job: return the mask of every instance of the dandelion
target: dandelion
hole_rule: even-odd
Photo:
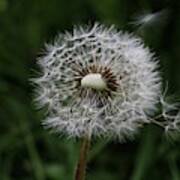
[[[132,135],[140,125],[148,121],[148,115],[153,113],[161,93],[161,79],[157,70],[158,64],[152,53],[145,47],[140,39],[129,34],[116,31],[113,27],[107,28],[96,24],[92,29],[75,29],[72,36],[71,34],[60,35],[54,45],[47,45],[47,55],[40,59],[39,63],[42,70],[42,76],[34,80],[39,87],[36,100],[42,106],[48,106],[48,116],[44,124],[59,133],[64,133],[71,137],[82,137],[88,134],[91,136],[108,136],[117,137],[121,139]]]
[[[83,179],[85,169],[87,150],[88,150],[91,137],[107,137],[119,139],[121,141],[125,139],[133,137],[136,131],[146,123],[158,122],[152,118],[157,112],[157,107],[160,102],[162,97],[161,78],[158,69],[159,67],[158,62],[154,55],[143,43],[141,39],[131,34],[125,33],[118,31],[112,26],[108,28],[102,25],[96,24],[91,28],[74,28],[73,33],[60,34],[53,45],[46,45],[46,55],[40,58],[38,62],[42,72],[40,77],[33,79],[33,82],[38,85],[36,100],[41,108],[47,106],[47,117],[43,124],[47,127],[60,134],[64,134],[70,137],[81,138],[85,139],[83,143],[79,162],[76,174],[76,179]]]

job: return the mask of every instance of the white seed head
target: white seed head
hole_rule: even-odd
[[[81,85],[82,87],[91,88],[97,90],[105,90],[106,88],[106,84],[102,78],[102,75],[98,73],[91,73],[89,74],[88,74],[81,79]]]
[[[65,134],[71,137],[81,137],[87,134],[91,136],[103,136],[117,137],[122,140],[127,137],[131,137],[143,124],[151,122],[149,117],[154,114],[161,95],[161,79],[158,70],[158,63],[154,56],[147,47],[145,47],[141,39],[130,34],[118,31],[113,27],[108,28],[99,24],[95,24],[92,28],[74,28],[73,33],[60,34],[53,45],[47,45],[47,52],[45,56],[40,58],[38,62],[41,68],[42,75],[33,80],[38,86],[36,100],[41,107],[45,106],[48,108],[47,117],[44,123],[47,127],[51,128],[56,132]]]

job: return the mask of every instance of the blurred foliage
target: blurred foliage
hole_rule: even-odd
[[[162,76],[169,81],[169,92],[175,94],[178,100],[180,97],[180,81],[179,77],[180,61],[180,1],[178,0],[113,0],[50,0],[0,0],[0,180],[71,180],[76,162],[78,154],[79,141],[69,140],[52,135],[41,127],[41,121],[43,118],[43,112],[37,112],[34,107],[32,101],[33,88],[28,81],[36,68],[36,58],[41,51],[45,42],[51,42],[58,32],[66,30],[71,30],[74,24],[85,24],[97,21],[107,24],[114,24],[121,29],[130,31],[140,35],[151,48],[156,51],[161,61]],[[133,141],[129,141],[121,144],[117,142],[107,142],[100,140],[93,142],[88,170],[88,179],[95,180],[157,180],[161,179],[166,180],[180,180],[180,142],[177,137],[173,142],[162,136],[163,132],[160,128],[154,126],[150,127],[145,127]],[[157,12],[165,9],[169,10],[167,16],[163,23],[153,24],[140,30],[130,23],[136,15],[146,12]]]

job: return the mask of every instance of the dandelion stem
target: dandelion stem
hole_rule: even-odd
[[[81,145],[79,158],[75,173],[75,177],[74,180],[85,180],[86,173],[87,161],[88,152],[90,147],[90,137],[86,136],[82,139],[82,143]]]

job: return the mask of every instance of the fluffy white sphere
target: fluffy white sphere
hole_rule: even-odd
[[[47,54],[43,57],[39,59],[39,64],[41,68],[42,72],[41,76],[33,80],[38,86],[36,100],[40,106],[48,106],[47,119],[43,122],[46,126],[52,128],[55,132],[66,134],[71,137],[81,137],[86,135],[95,136],[104,136],[117,137],[121,139],[132,136],[137,129],[142,125],[150,121],[148,117],[153,114],[157,104],[161,95],[161,81],[158,70],[158,63],[154,56],[147,47],[145,47],[141,39],[129,34],[118,31],[113,27],[107,27],[96,24],[91,28],[75,28],[72,34],[68,33],[60,34],[55,43],[47,46]]]

